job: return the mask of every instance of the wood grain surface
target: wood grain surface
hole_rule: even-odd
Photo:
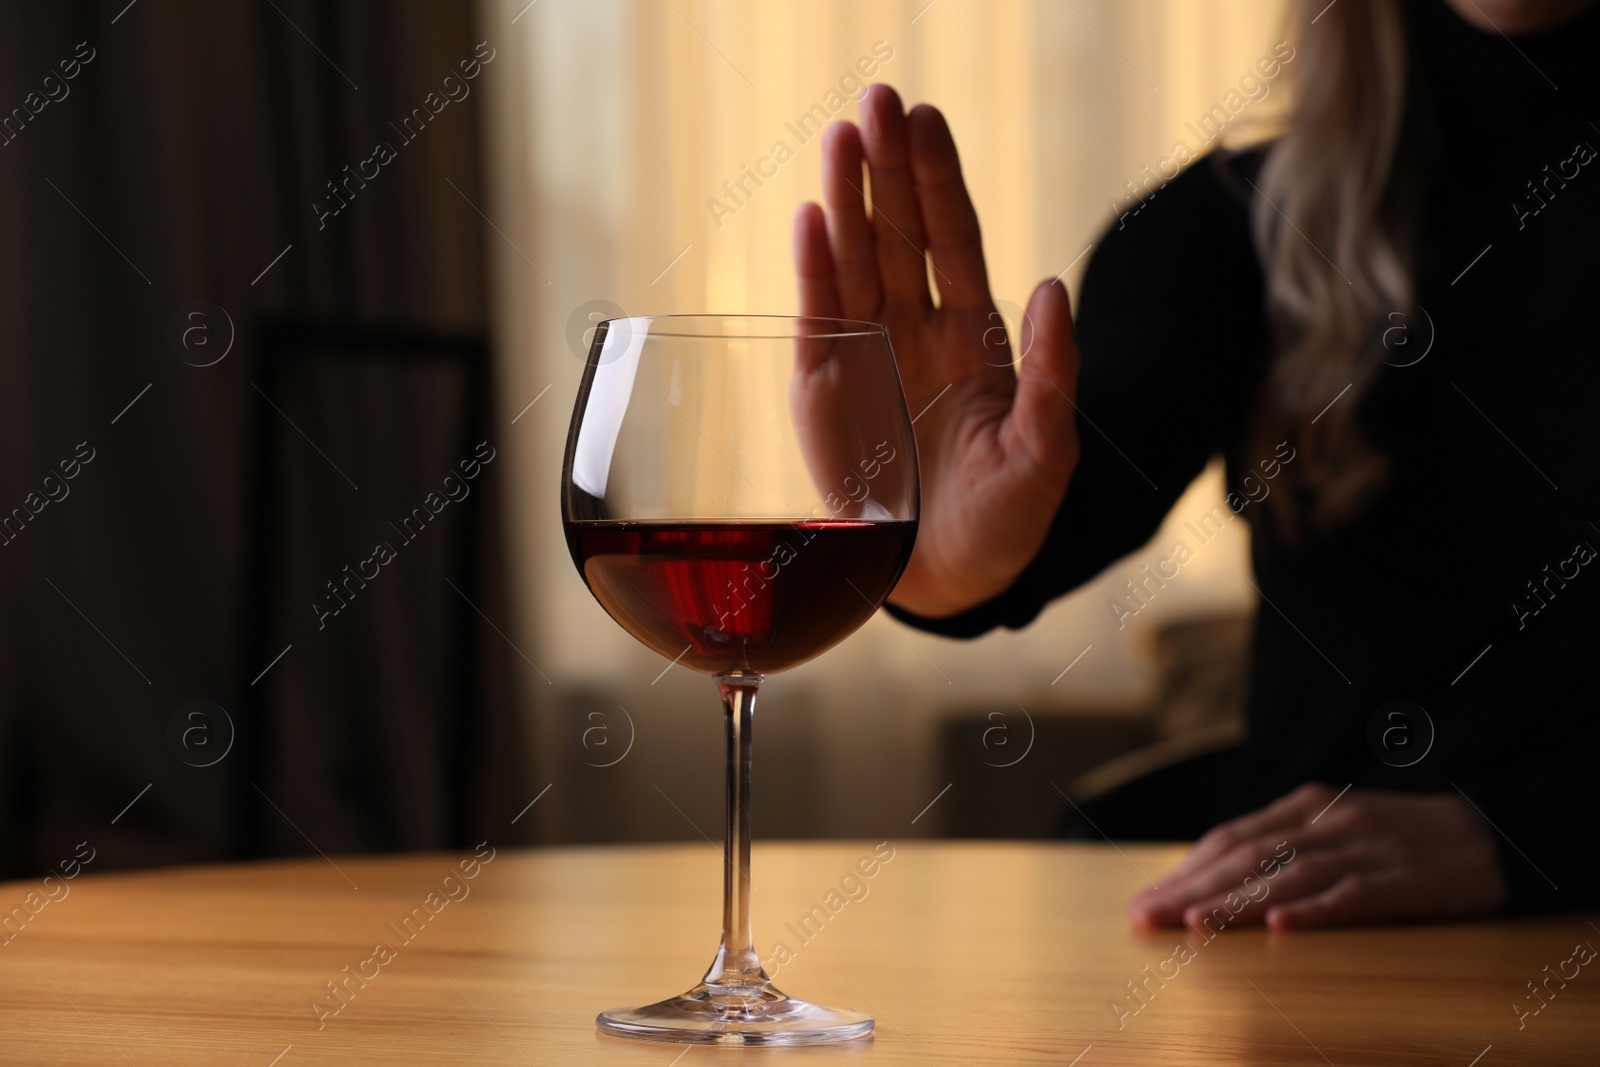
[[[69,882],[0,884],[0,909],[13,908],[0,945],[0,1064],[190,1064],[295,1067],[302,1064],[594,1064],[812,1063],[1141,1065],[1192,1064],[1476,1065],[1600,1063],[1600,968],[1572,962],[1576,945],[1600,943],[1593,916],[1279,935],[1235,927],[1216,935],[1135,932],[1124,919],[1127,896],[1176,861],[1178,848],[1034,843],[893,843],[864,843],[757,844],[753,868],[758,945],[773,958],[780,987],[799,997],[873,1013],[876,1036],[846,1045],[793,1050],[745,1050],[636,1043],[597,1034],[592,1019],[604,1008],[657,1000],[691,986],[712,958],[720,913],[720,853],[708,844],[493,852],[345,858],[107,874],[84,873]]]

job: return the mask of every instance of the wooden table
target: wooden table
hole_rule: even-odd
[[[645,1044],[598,1035],[592,1019],[600,1009],[658,999],[690,986],[711,958],[719,921],[720,854],[707,844],[498,852],[467,881],[455,855],[323,859],[133,873],[82,874],[0,946],[0,1063],[250,1065],[328,1063],[616,1064],[811,1063],[1142,1065],[1175,1064],[1600,1064],[1600,966],[1586,967],[1519,1029],[1513,1001],[1534,1007],[1525,984],[1562,965],[1577,942],[1600,942],[1587,917],[1287,935],[1232,929],[1218,936],[1135,933],[1124,920],[1125,899],[1179,856],[1176,848],[913,842],[895,845],[891,861],[827,899],[872,844],[757,844],[754,863],[758,944],[785,941],[795,954],[780,966],[779,985],[799,997],[871,1011],[879,1027],[871,1040],[792,1051]],[[1126,988],[1146,967],[1172,974],[1136,1015]],[[20,906],[39,881],[0,885],[0,908]],[[325,984],[361,970],[376,977],[346,981],[347,1000],[331,998]],[[823,908],[801,939],[788,929],[816,904]],[[1183,939],[1193,958],[1163,965]],[[423,910],[402,933],[392,927],[415,907]],[[394,950],[386,961],[372,955],[378,941]]]

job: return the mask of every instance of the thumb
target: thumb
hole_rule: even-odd
[[[1018,381],[1011,411],[1003,430],[1006,445],[1026,452],[1042,470],[1064,482],[1076,466],[1079,449],[1076,422],[1076,407],[1079,355],[1073,331],[1070,300],[1065,286],[1056,278],[1039,284],[1031,297],[1020,333],[1022,355],[1018,364]]]

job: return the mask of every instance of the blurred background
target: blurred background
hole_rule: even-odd
[[[721,717],[710,681],[659,659],[621,631],[588,595],[566,551],[557,514],[558,470],[588,330],[610,314],[795,311],[789,225],[797,203],[820,198],[818,126],[855,116],[855,98],[874,80],[945,110],[980,214],[994,295],[1011,332],[1036,281],[1059,274],[1074,288],[1100,236],[1181,160],[1223,139],[1247,138],[1283,107],[1283,92],[1255,71],[1281,37],[1282,5],[1254,0],[773,0],[485,0],[477,3],[119,0],[7,7],[0,25],[0,322],[0,492],[11,517],[0,558],[0,876],[21,876],[89,837],[112,867],[278,853],[717,837],[721,814]],[[759,837],[1045,835],[1065,804],[1157,762],[1236,739],[1250,607],[1247,529],[1232,522],[1134,617],[1117,618],[1124,585],[1224,496],[1215,468],[1192,485],[1152,544],[1051,608],[1027,631],[949,642],[877,617],[836,650],[766,684],[757,719],[756,828]]]

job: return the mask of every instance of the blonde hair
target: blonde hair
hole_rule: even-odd
[[[1299,455],[1287,468],[1293,492],[1280,495],[1274,514],[1292,534],[1304,523],[1328,530],[1358,515],[1387,480],[1389,462],[1364,436],[1357,421],[1362,399],[1382,367],[1379,324],[1392,312],[1410,313],[1414,303],[1413,241],[1414,172],[1402,148],[1409,109],[1407,30],[1400,0],[1345,0],[1314,14],[1319,4],[1298,2],[1290,31],[1300,59],[1293,67],[1293,100],[1285,129],[1267,150],[1252,210],[1253,234],[1266,279],[1266,312],[1274,356],[1256,406],[1256,443],[1291,440]]]

